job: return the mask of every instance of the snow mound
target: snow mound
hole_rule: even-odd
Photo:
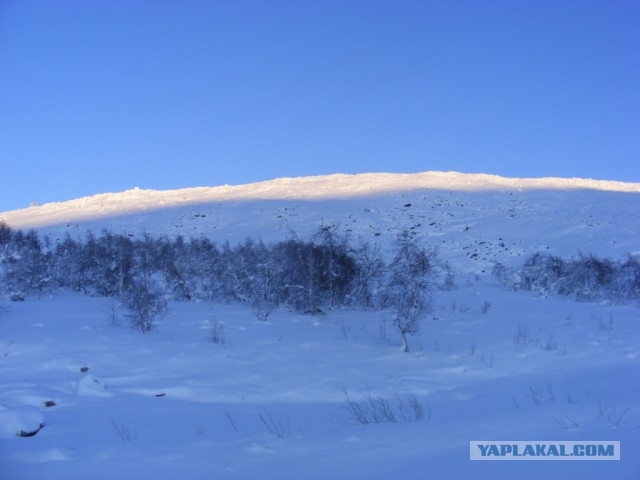
[[[77,395],[87,397],[109,397],[113,395],[106,389],[103,381],[92,375],[85,376],[76,383],[74,390]]]
[[[0,437],[7,438],[18,436],[30,436],[40,430],[44,425],[44,417],[41,411],[35,407],[27,406],[22,407],[8,408],[4,410],[0,411]]]

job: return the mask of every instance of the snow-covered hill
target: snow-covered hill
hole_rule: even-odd
[[[571,179],[507,179],[485,175],[431,172],[412,175],[370,174],[287,179],[235,187],[196,188],[166,192],[135,190],[51,204],[0,214],[14,228],[34,228],[56,240],[67,234],[83,237],[88,230],[210,237],[216,241],[241,242],[246,236],[274,241],[292,234],[309,235],[321,225],[337,225],[355,241],[368,241],[386,247],[401,231],[410,230],[420,240],[435,247],[457,272],[452,288],[434,288],[432,305],[405,354],[390,310],[333,309],[320,316],[302,315],[282,307],[260,322],[246,304],[175,301],[153,331],[143,334],[128,328],[127,311],[116,299],[56,291],[0,305],[0,480],[66,480],[81,479],[160,480],[187,477],[233,479],[496,479],[640,479],[640,382],[640,319],[637,306],[585,302],[505,288],[487,271],[493,260],[519,265],[528,254],[541,251],[567,256],[583,252],[611,258],[640,252],[640,184]],[[469,461],[470,441],[620,442],[621,461]]]
[[[2,213],[0,217],[16,228],[36,228],[58,238],[66,233],[82,236],[89,229],[99,233],[104,227],[116,232],[134,234],[146,231],[156,234],[195,236],[205,235],[215,240],[237,242],[249,237],[278,240],[295,232],[303,237],[322,225],[336,225],[354,237],[384,244],[403,230],[409,230],[433,245],[458,268],[465,270],[483,270],[494,260],[505,262],[539,250],[566,256],[575,254],[579,251],[615,257],[640,250],[640,184],[579,179],[512,179],[489,175],[448,172],[426,172],[417,174],[382,174],[338,175],[275,180],[240,186],[205,187],[166,191],[132,189],[121,193],[111,193]]]

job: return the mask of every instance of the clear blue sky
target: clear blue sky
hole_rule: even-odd
[[[391,171],[451,170],[526,177],[555,176],[640,181],[640,2],[613,0],[439,0],[194,1],[189,0],[0,0],[0,211],[21,208],[36,200],[42,203],[135,187],[160,189],[245,183],[286,176]]]

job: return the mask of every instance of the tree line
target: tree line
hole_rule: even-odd
[[[604,259],[591,254],[580,254],[574,258],[565,259],[558,256],[545,253],[535,253],[526,259],[523,265],[517,268],[510,268],[500,263],[494,264],[493,273],[503,284],[516,290],[528,290],[546,295],[553,294],[564,295],[578,301],[611,301],[617,303],[626,303],[640,299],[640,255],[627,255],[623,260]]]
[[[365,242],[355,245],[334,226],[322,226],[308,239],[302,239],[293,233],[286,239],[270,244],[250,237],[235,246],[227,242],[219,245],[207,238],[155,237],[148,233],[135,237],[103,230],[99,235],[89,232],[81,240],[67,235],[57,242],[34,231],[13,230],[6,223],[0,222],[0,283],[4,297],[16,301],[67,289],[89,295],[118,298],[129,311],[133,326],[142,331],[150,331],[155,320],[165,312],[167,300],[187,301],[202,300],[217,302],[239,301],[251,305],[257,319],[265,320],[275,308],[280,307],[314,315],[338,307],[389,308],[394,312],[394,323],[402,336],[404,347],[408,350],[407,336],[417,333],[420,319],[429,308],[432,281],[436,271],[436,256],[406,232],[399,235],[387,262],[378,248]]]
[[[225,242],[220,245],[207,238],[155,237],[148,233],[135,236],[103,230],[99,235],[89,232],[82,238],[74,238],[67,234],[63,239],[55,241],[34,231],[14,230],[0,220],[0,295],[12,301],[22,301],[29,297],[69,290],[89,295],[115,298],[127,309],[133,327],[144,332],[152,329],[155,321],[166,312],[168,300],[181,301],[242,302],[250,305],[258,320],[266,320],[274,309],[279,307],[313,315],[336,308],[389,309],[405,350],[409,349],[408,337],[419,332],[420,321],[428,312],[436,276],[441,273],[447,275],[442,288],[452,288],[453,282],[451,269],[442,270],[434,250],[425,247],[409,232],[402,232],[394,242],[391,251],[383,255],[378,247],[362,241],[355,245],[334,226],[322,226],[306,240],[293,233],[284,240],[268,244],[258,239],[248,238],[235,245]],[[577,258],[566,259],[545,253],[535,253],[519,267],[509,267],[496,262],[493,272],[505,286],[547,294],[567,295],[578,301],[606,300],[624,303],[640,299],[640,256],[628,255],[625,259],[618,261],[580,254]]]

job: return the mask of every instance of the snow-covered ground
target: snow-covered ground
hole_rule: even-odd
[[[304,236],[322,224],[337,224],[354,237],[386,245],[403,229],[411,229],[425,242],[438,246],[439,255],[458,271],[453,291],[435,290],[433,307],[408,353],[403,352],[387,311],[338,310],[313,318],[278,309],[263,323],[245,305],[174,302],[156,330],[144,335],[128,328],[124,311],[116,311],[122,324],[114,326],[111,301],[71,293],[8,304],[0,312],[0,478],[9,480],[66,479],[172,479],[182,475],[209,478],[322,478],[351,479],[640,478],[640,317],[637,305],[578,303],[562,297],[541,298],[533,293],[507,291],[489,273],[493,259],[518,266],[529,253],[541,250],[565,256],[584,252],[617,258],[640,250],[640,184],[553,179],[533,181],[474,175],[427,173],[413,176],[377,175],[287,179],[248,186],[166,192],[136,191],[105,195],[0,214],[14,228],[37,228],[57,239],[68,232],[81,237],[87,229],[208,236],[217,241],[241,241],[247,236],[276,241],[295,231]],[[473,440],[620,440],[621,461],[469,461],[469,442]],[[359,424],[347,410],[347,397],[365,407],[367,399],[388,401],[399,422]],[[402,403],[414,398],[422,407],[421,421],[403,421]],[[212,342],[211,325],[224,325],[225,343]],[[15,434],[44,427],[30,438]]]

